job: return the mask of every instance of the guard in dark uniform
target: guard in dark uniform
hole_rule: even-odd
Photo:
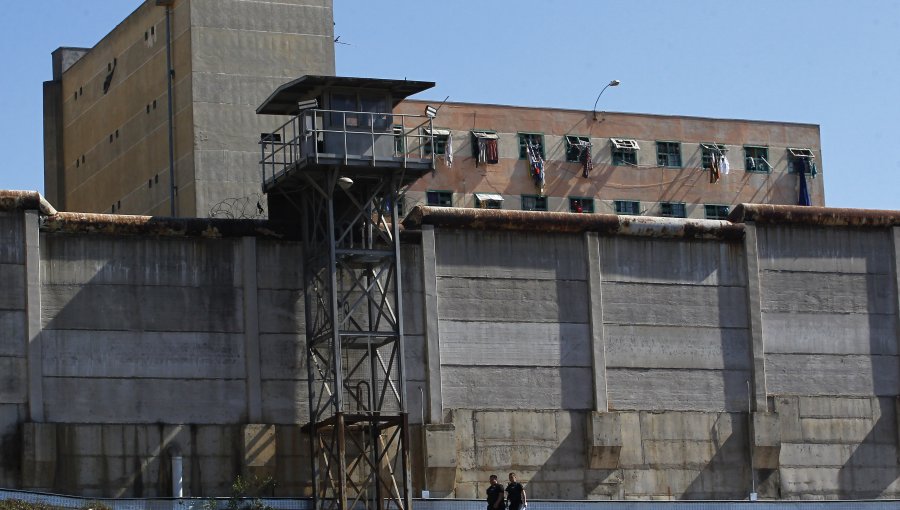
[[[499,483],[497,475],[490,475],[490,485],[487,489],[487,510],[500,510],[504,508],[504,487]]]
[[[527,506],[527,500],[524,486],[517,481],[516,473],[509,473],[509,483],[506,488],[509,510],[521,510]]]

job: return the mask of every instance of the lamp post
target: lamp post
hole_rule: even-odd
[[[597,118],[597,114],[596,107],[599,100],[605,90],[610,87],[615,87],[622,83],[618,80],[614,79],[609,82],[601,91],[598,95],[596,100],[592,111],[593,115],[593,118],[596,122]]]

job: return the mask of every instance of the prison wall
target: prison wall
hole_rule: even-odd
[[[427,487],[434,497],[481,498],[490,473],[518,472],[533,499],[745,499],[753,489],[764,499],[900,498],[898,446],[898,257],[900,226],[807,224],[799,220],[723,222],[665,223],[664,229],[642,231],[627,219],[602,217],[629,231],[528,227],[519,221],[540,213],[502,213],[504,226],[407,224],[401,252],[407,395],[414,491]],[[273,476],[276,495],[310,495],[308,444],[301,428],[308,418],[302,245],[270,223],[211,220],[175,220],[47,213],[26,206],[0,209],[0,322],[2,481],[9,486],[94,496],[158,496],[170,494],[170,459],[182,456],[187,496],[225,495],[237,475]]]
[[[0,442],[3,453],[0,457],[0,483],[8,487],[17,485],[20,466],[21,439],[19,424],[27,420],[27,393],[28,387],[27,370],[29,337],[28,318],[28,273],[26,247],[26,222],[35,221],[37,213],[20,211],[0,212],[0,279],[3,283],[0,295]]]

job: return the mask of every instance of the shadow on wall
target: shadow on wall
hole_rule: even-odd
[[[900,469],[896,466],[900,458],[900,447],[897,431],[897,398],[872,399],[873,414],[877,412],[872,428],[857,446],[838,472],[838,491],[841,499],[871,499],[883,497],[885,492],[900,479]],[[896,313],[898,300],[897,273],[900,263],[897,259],[886,274],[874,273],[879,264],[875,257],[883,259],[886,252],[893,258],[897,256],[890,231],[886,230],[886,242],[888,249],[883,252],[869,250],[865,251],[866,271],[866,307],[869,336],[869,358],[872,373],[871,394],[877,396],[892,396],[900,393],[900,389],[881,387],[878,381],[894,381],[895,385],[900,383],[889,375],[889,371],[897,372],[898,346],[894,339],[899,338],[900,316],[893,316],[894,335],[886,340],[879,337],[880,326],[887,319],[884,314],[886,308]],[[893,356],[882,357],[878,354],[889,354],[891,350],[885,351],[885,344],[894,345]],[[889,455],[890,449],[884,445],[892,442],[894,447],[893,455]],[[880,306],[879,301],[887,299],[887,303]],[[851,236],[861,234],[855,231]],[[887,293],[882,286],[887,286]]]
[[[184,454],[185,493],[193,496],[228,495],[233,481],[244,470],[244,425],[249,421],[245,349],[244,293],[241,239],[132,238],[42,234],[42,365],[45,423],[55,427],[55,471],[39,481],[22,480],[25,486],[75,494],[112,497],[170,496],[169,446],[177,444]],[[308,476],[308,445],[290,423],[303,421],[308,404],[295,390],[296,381],[283,374],[297,373],[304,342],[286,331],[296,329],[297,293],[262,284],[284,275],[260,275],[255,290],[260,300],[259,320],[262,368],[262,419],[286,424],[277,428],[277,462],[262,469],[273,469],[280,489],[296,496],[306,489],[297,479]],[[258,268],[265,257],[278,259],[280,247],[264,253],[257,243]],[[262,310],[264,302],[273,310]]]

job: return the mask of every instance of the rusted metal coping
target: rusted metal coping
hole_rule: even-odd
[[[49,216],[57,214],[55,208],[42,196],[36,191],[0,190],[0,211],[5,211],[9,212],[17,210],[38,210],[42,215]]]
[[[817,207],[756,204],[738,204],[728,217],[731,222],[740,223],[753,222],[763,224],[783,224],[825,226],[881,227],[900,226],[900,211]]]
[[[200,237],[205,238],[266,237],[284,240],[300,240],[299,226],[290,224],[265,220],[188,218],[177,218],[61,212],[55,215],[41,218],[41,232],[53,233],[102,234],[126,236]]]
[[[721,220],[704,220],[637,216],[620,216],[612,214],[587,214],[436,207],[416,206],[402,223],[408,229],[419,228],[423,225],[433,225],[437,227],[470,229],[568,233],[597,232],[606,235],[623,235],[664,238],[684,238],[726,240],[742,240],[744,231],[743,225]]]

